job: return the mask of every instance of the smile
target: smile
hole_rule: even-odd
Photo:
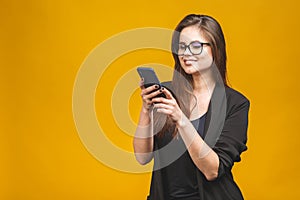
[[[187,65],[191,65],[192,63],[198,61],[194,59],[183,59],[183,60],[186,66]]]

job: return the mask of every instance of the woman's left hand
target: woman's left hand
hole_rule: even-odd
[[[172,95],[170,91],[169,91],[165,88],[161,88],[161,92],[165,94],[166,97],[157,97],[152,99],[152,103],[154,103],[154,108],[157,109],[157,112],[165,114],[170,116],[173,121],[177,124],[178,123],[182,120],[182,117],[183,113],[178,104],[176,100]]]

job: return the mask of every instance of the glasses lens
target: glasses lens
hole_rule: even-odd
[[[200,54],[202,51],[202,44],[200,42],[196,41],[194,42],[193,42],[189,45],[190,51],[191,49],[192,54]]]

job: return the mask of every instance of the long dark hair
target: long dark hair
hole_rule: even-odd
[[[226,46],[223,32],[219,23],[215,19],[211,17],[206,15],[202,15],[190,14],[183,18],[179,23],[175,29],[172,39],[172,52],[175,63],[172,84],[172,89],[177,98],[176,99],[181,109],[185,115],[189,118],[191,113],[191,99],[196,97],[193,94],[193,79],[192,75],[185,73],[181,65],[177,54],[178,50],[180,33],[184,28],[192,26],[197,26],[206,38],[210,45],[213,57],[213,62],[214,76],[221,76],[214,80],[221,80],[225,86],[227,86],[226,63]],[[175,124],[168,118],[162,130],[158,133],[158,137],[164,134],[167,130],[173,132],[173,137],[176,133]],[[195,107],[196,105],[192,106]]]

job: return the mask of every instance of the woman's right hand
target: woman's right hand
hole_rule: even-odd
[[[142,101],[143,101],[142,106],[142,110],[145,112],[149,112],[153,104],[152,100],[151,99],[158,95],[162,93],[162,91],[160,90],[156,90],[160,87],[157,85],[153,85],[146,88],[144,85],[144,82],[142,78],[140,82],[141,93]]]

